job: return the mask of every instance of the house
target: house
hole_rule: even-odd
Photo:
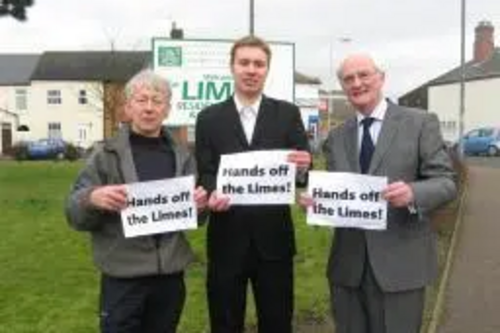
[[[323,112],[323,125],[321,129],[321,137],[326,138],[330,129],[337,126],[353,115],[355,111],[353,107],[348,100],[344,92],[341,90],[334,89],[329,91],[323,90],[320,91],[320,97],[324,105],[325,112]]]
[[[27,103],[30,92],[30,77],[40,55],[32,54],[0,54],[0,127],[1,131],[0,140],[0,155],[9,150],[14,142],[23,139],[18,131],[24,117],[28,111],[28,107]]]
[[[495,48],[494,28],[493,23],[486,21],[482,21],[475,27],[475,34],[473,58],[464,65],[465,96],[463,124],[465,133],[475,128],[500,125],[500,118],[498,114],[500,110],[500,48]],[[442,133],[445,140],[455,142],[459,137],[460,109],[460,84],[462,76],[461,67],[458,66],[400,97],[399,104],[427,109],[439,115]]]
[[[0,56],[0,70],[3,56],[5,68],[15,68],[15,65],[25,59],[22,66],[24,70],[15,77],[8,71],[4,71],[0,93],[0,118],[4,140],[8,146],[17,140],[15,131],[21,124],[30,131],[26,139],[34,140],[44,138],[61,138],[85,149],[94,142],[113,135],[121,122],[126,121],[123,111],[123,86],[132,76],[143,68],[150,67],[152,56],[150,51],[49,51],[39,55],[24,55]],[[311,98],[302,106],[300,110],[310,109],[316,112],[319,102],[318,94],[320,81],[316,78],[310,77],[300,73],[295,73],[296,86],[298,90],[304,89],[312,93]],[[194,130],[185,126],[171,129],[181,141],[192,141],[194,137],[188,135]]]
[[[26,123],[30,124],[32,134],[34,138],[49,137],[60,137],[81,147],[88,147],[94,142],[112,135],[123,117],[123,87],[126,81],[149,63],[149,52],[143,51],[76,51],[72,52],[46,52],[42,54],[31,76],[31,94],[28,107],[30,111],[26,119]]]

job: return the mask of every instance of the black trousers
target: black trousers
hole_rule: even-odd
[[[174,274],[132,278],[116,278],[105,275],[101,276],[100,319],[101,333],[175,333],[181,314],[184,305],[186,292],[183,272]]]
[[[365,259],[365,268],[360,286],[352,287],[338,286],[330,283],[331,299],[331,305],[337,333],[420,333],[424,304],[424,288],[394,292],[385,292],[379,287],[370,264]]]
[[[248,282],[251,283],[255,301],[259,333],[292,333],[293,303],[293,258],[283,260],[271,261],[262,260],[255,249],[251,248],[246,257],[243,264],[238,267],[223,263],[209,262],[207,277],[207,293],[210,319],[211,333],[240,333],[244,331],[244,325],[246,305],[246,299]]]

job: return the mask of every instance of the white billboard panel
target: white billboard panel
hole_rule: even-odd
[[[161,38],[154,38],[152,42],[153,54],[153,66],[154,70],[168,79],[172,86],[172,109],[167,121],[168,125],[177,126],[194,125],[197,114],[206,106],[225,100],[233,94],[234,88],[230,67],[230,50],[234,41],[228,40],[176,40]],[[268,96],[294,102],[294,72],[295,66],[294,43],[281,43],[270,42],[272,57],[268,76],[264,92]]]

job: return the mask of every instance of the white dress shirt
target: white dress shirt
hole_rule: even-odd
[[[375,119],[370,128],[370,135],[372,140],[375,147],[382,127],[383,120],[385,116],[388,106],[388,104],[385,98],[383,98],[368,117],[374,118]],[[367,117],[358,111],[357,113],[358,129],[358,150],[361,146],[362,137],[363,133],[363,126],[361,122],[363,119]]]
[[[244,130],[247,141],[250,144],[252,140],[254,130],[260,106],[262,99],[261,95],[253,104],[245,106],[238,98],[235,93],[233,97],[239,116],[241,122]]]

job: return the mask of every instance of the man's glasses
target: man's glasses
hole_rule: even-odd
[[[343,83],[343,84],[348,86],[353,84],[356,80],[356,77],[359,81],[364,82],[366,82],[370,80],[374,75],[378,74],[378,71],[360,71],[358,72],[352,73],[342,77],[341,79]]]

